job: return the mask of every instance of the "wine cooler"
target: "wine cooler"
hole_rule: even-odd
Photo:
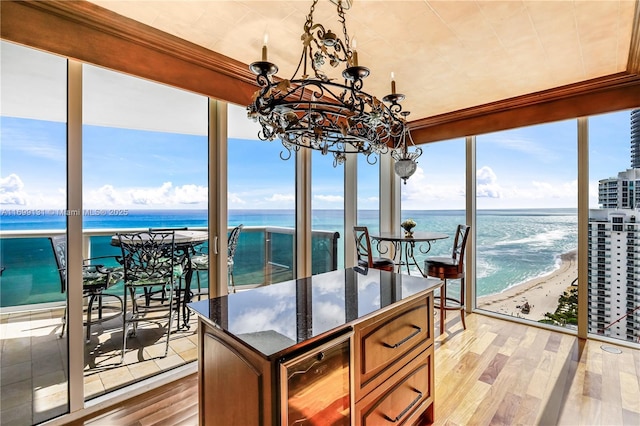
[[[283,361],[280,365],[280,380],[282,400],[281,415],[281,426],[311,425],[324,426],[347,426],[351,424],[350,361],[350,343],[353,333],[350,332],[319,346],[313,350],[309,351],[298,357]]]

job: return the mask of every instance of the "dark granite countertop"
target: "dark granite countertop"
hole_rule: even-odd
[[[443,283],[438,279],[404,275],[372,269],[365,272],[358,268],[350,268],[317,275],[306,278],[284,282],[189,304],[190,308],[197,314],[232,337],[242,342],[267,358],[278,357],[308,342],[318,340],[355,321],[403,300],[419,297],[419,293],[432,291]]]

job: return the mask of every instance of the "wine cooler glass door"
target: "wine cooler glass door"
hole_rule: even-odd
[[[348,333],[309,351],[300,356],[283,362],[280,367],[280,376],[282,404],[281,411],[281,426],[315,425],[322,426],[350,425],[351,409],[350,386],[350,340],[353,333]]]

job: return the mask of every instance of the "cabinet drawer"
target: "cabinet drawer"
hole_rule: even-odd
[[[432,303],[432,294],[403,310],[392,312],[387,316],[364,324],[356,329],[356,388],[359,390],[364,388],[373,380],[372,387],[376,386],[429,346],[433,342],[432,331]],[[406,355],[408,359],[403,359]]]
[[[356,404],[356,424],[364,426],[390,425],[401,424],[412,416],[414,421],[420,416],[419,412],[424,411],[433,401],[433,345],[427,350],[422,353],[408,364],[395,376]]]

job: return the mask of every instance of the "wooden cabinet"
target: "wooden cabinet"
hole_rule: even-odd
[[[433,421],[434,383],[433,290],[441,286],[441,281],[404,276],[386,272],[373,272],[363,278],[359,275],[345,274],[344,286],[335,284],[334,293],[344,299],[344,320],[336,327],[337,298],[333,298],[330,311],[321,311],[321,307],[328,306],[326,297],[331,281],[324,281],[317,293],[310,282],[299,280],[289,287],[270,288],[262,293],[251,289],[245,293],[196,303],[190,306],[199,315],[199,384],[200,424],[217,426],[240,425],[287,425],[289,419],[297,424],[368,425],[409,425],[429,423]],[[279,309],[286,305],[291,306],[291,313],[272,323],[265,324],[264,308],[258,309],[257,304],[274,307],[277,299]],[[249,313],[263,313],[261,322],[248,322]],[[290,324],[286,319],[294,319],[294,328],[286,329]]]
[[[355,425],[383,425],[400,424],[409,418],[427,422],[432,420],[433,387],[433,293],[405,306],[401,306],[385,314],[376,316],[354,326]]]
[[[270,365],[231,341],[220,337],[216,330],[200,320],[199,395],[199,425],[221,426],[226,425],[271,425],[273,416],[272,383]]]

